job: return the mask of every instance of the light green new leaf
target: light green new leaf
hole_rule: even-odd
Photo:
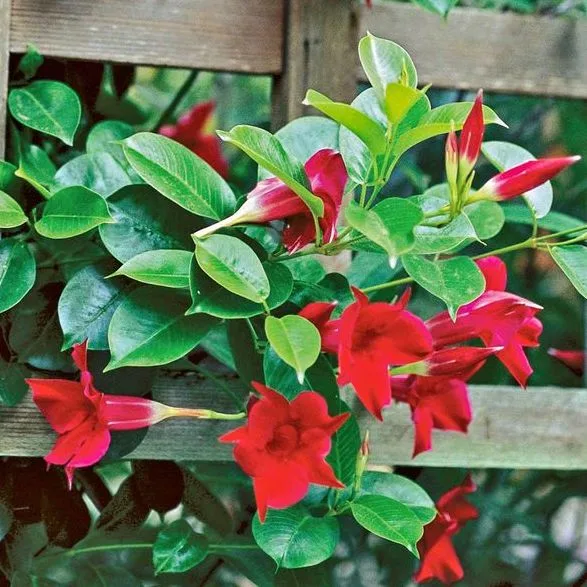
[[[34,284],[36,276],[36,265],[34,257],[26,243],[13,239],[4,239],[0,241],[0,313],[4,312],[15,305],[22,300]]]
[[[476,264],[468,257],[456,257],[445,260],[432,262],[423,257],[412,255],[406,255],[401,258],[405,270],[414,280],[428,291],[441,299],[446,303],[449,313],[454,320],[459,307],[474,300],[482,294],[485,288],[485,279]]]
[[[392,124],[399,125],[409,114],[412,119],[411,113],[417,111],[417,115],[413,116],[415,124],[424,114],[430,111],[431,107],[428,97],[421,91],[417,89],[397,83],[391,83],[386,87],[385,98],[385,108],[389,119]]]
[[[81,118],[81,105],[77,94],[68,86],[61,82],[41,80],[32,83],[22,88],[16,88],[11,91],[8,98],[8,104],[11,115],[22,124],[28,127],[61,139],[66,144],[71,146]]]
[[[235,294],[257,303],[262,303],[270,294],[270,283],[260,260],[251,247],[236,237],[215,234],[205,239],[196,240],[196,258],[200,267],[208,276],[229,291]]]
[[[35,229],[39,234],[48,238],[57,239],[70,238],[84,233],[104,223],[112,223],[115,221],[110,214],[106,201],[98,194],[82,186],[72,186],[56,192],[46,204],[43,210],[43,217],[35,223]]]
[[[347,104],[333,101],[319,92],[309,89],[303,103],[314,107],[341,125],[345,127],[355,134],[366,145],[373,155],[377,155],[384,152],[387,146],[387,140],[384,131],[379,124],[360,111]]]
[[[321,340],[320,333],[310,321],[298,315],[288,315],[281,318],[276,318],[272,316],[268,316],[265,321],[265,331],[269,342],[280,358],[294,369],[300,382],[303,381],[305,371],[314,364],[320,354]]]
[[[27,222],[27,217],[19,204],[11,196],[0,190],[0,228],[15,228]]]
[[[231,143],[244,152],[259,165],[281,180],[301,198],[310,210],[314,217],[319,218],[324,215],[324,206],[322,200],[310,192],[308,181],[302,164],[286,151],[279,139],[267,131],[256,127],[245,125],[239,125],[227,132],[218,131],[218,135],[225,141]]]
[[[385,99],[385,94],[388,84],[403,81],[414,89],[417,85],[417,74],[416,69],[410,56],[402,47],[391,41],[368,34],[359,41],[359,57],[364,70],[370,82],[382,103]],[[402,81],[402,77],[407,78]]]
[[[564,246],[550,247],[550,253],[557,264],[562,270],[577,290],[583,297],[587,298],[587,247],[582,245],[568,245]]]
[[[125,275],[137,281],[149,284],[172,288],[189,288],[190,266],[194,255],[188,251],[163,249],[143,252],[125,262],[113,275]]]
[[[318,518],[311,515],[307,509],[299,505],[282,510],[269,510],[265,522],[261,523],[256,514],[253,521],[253,535],[259,547],[271,557],[280,568],[292,569],[316,565],[329,558],[333,553],[339,540],[340,532],[338,520],[334,517],[326,517]]]
[[[416,514],[407,506],[394,499],[379,495],[364,495],[351,502],[351,511],[356,521],[362,526],[374,534],[383,538],[399,544],[408,549],[414,556],[419,557],[416,545],[423,534],[423,524]]]
[[[186,147],[164,136],[147,132],[141,132],[124,140],[123,145],[124,154],[133,168],[145,182],[152,186],[164,196],[192,213],[217,220],[227,217],[233,212],[236,201],[234,194],[224,179],[211,167]]]
[[[209,552],[208,540],[204,535],[195,533],[186,520],[180,519],[163,528],[158,534],[153,547],[153,564],[156,575],[163,573],[183,573],[198,565],[205,559]]]

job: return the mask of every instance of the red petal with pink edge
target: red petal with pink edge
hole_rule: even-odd
[[[133,430],[150,426],[166,418],[170,412],[170,408],[158,402],[146,398],[131,396],[123,396],[103,394],[100,406],[100,418],[112,430]]]
[[[486,284],[485,291],[491,290],[500,291],[505,291],[507,283],[507,268],[505,263],[498,257],[494,256],[490,256],[475,261],[484,276]]]
[[[468,174],[475,164],[479,156],[484,133],[483,104],[483,91],[479,90],[473,105],[465,121],[460,135],[459,154],[461,159],[465,159],[466,163],[463,167],[463,171]]]
[[[58,379],[27,379],[27,383],[33,392],[33,400],[53,429],[60,434],[70,431],[87,419],[95,414],[94,404],[88,400],[84,394],[84,389],[81,383]]]

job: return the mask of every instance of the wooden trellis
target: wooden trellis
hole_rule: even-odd
[[[447,22],[410,5],[389,3],[370,9],[342,0],[91,0],[0,0],[0,155],[4,148],[9,53],[23,52],[33,42],[45,56],[271,75],[274,80],[274,124],[278,126],[305,112],[301,102],[307,88],[314,88],[340,100],[351,100],[360,77],[355,43],[367,30],[402,44],[414,58],[422,82],[438,86],[587,99],[587,21],[491,13],[468,9],[454,9]],[[468,436],[444,432],[434,436],[434,450],[411,461],[412,431],[405,405],[390,409],[384,425],[365,420],[371,431],[374,463],[478,467],[587,469],[587,443],[584,436],[587,417],[587,389],[530,388],[527,392],[512,387],[476,386],[470,391],[475,418]],[[227,425],[219,422],[172,421],[154,426],[128,458],[230,460],[230,448],[215,441]],[[0,455],[37,457],[46,453],[54,440],[51,431],[28,399],[16,408],[0,408]],[[189,373],[179,378],[161,374],[153,387],[154,398],[176,405],[216,405],[223,400],[214,384]]]

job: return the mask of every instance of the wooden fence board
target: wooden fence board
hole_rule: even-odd
[[[587,21],[492,12],[465,8],[452,10],[446,22],[436,15],[410,5],[391,3],[375,6],[370,10],[363,6],[360,12],[359,29],[362,36],[368,31],[375,35],[390,39],[405,47],[415,62],[422,84],[431,83],[437,86],[475,90],[482,87],[489,91],[581,98],[587,98]],[[365,79],[362,70],[358,73],[359,79]]]
[[[125,0],[12,0],[11,52],[23,52],[28,43],[34,43],[45,56],[125,63],[183,67],[253,73],[275,73],[281,71],[283,26],[283,6],[280,0],[144,0],[140,2]]]
[[[405,405],[396,405],[387,411],[384,423],[380,424],[368,415],[361,416],[361,426],[371,432],[372,465],[413,465],[480,468],[587,469],[587,439],[584,431],[587,418],[587,389],[532,388],[526,391],[511,387],[472,386],[471,399],[475,416],[468,435],[449,432],[434,432],[434,450],[411,459],[413,436],[408,409]],[[128,458],[137,459],[215,460],[222,461],[231,459],[231,447],[216,442],[218,436],[239,422],[176,420],[161,423],[150,428],[143,442]],[[15,409],[0,408],[0,454],[10,456],[42,456],[51,448],[55,436],[32,403],[29,398]],[[174,405],[213,406],[218,410],[233,411],[230,401],[214,383],[191,374],[176,378],[161,376],[154,385],[154,396],[161,401]],[[236,385],[235,381],[228,380],[228,385]]]
[[[11,4],[10,0],[0,0],[0,159],[4,158],[7,114],[6,112],[7,104],[9,55],[10,16],[11,8]]]

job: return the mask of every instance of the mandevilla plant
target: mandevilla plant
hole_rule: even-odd
[[[374,419],[367,426],[385,426],[385,409],[394,401],[409,404],[415,429],[413,457],[432,448],[432,429],[466,432],[472,417],[466,382],[494,355],[524,388],[532,371],[524,349],[539,346],[541,306],[506,290],[507,276],[501,254],[524,248],[546,250],[582,295],[587,296],[587,225],[564,214],[548,215],[554,195],[549,181],[579,157],[536,159],[515,144],[483,141],[485,124],[505,125],[478,94],[475,101],[432,106],[409,55],[395,43],[368,35],[359,42],[360,61],[372,86],[347,105],[309,89],[305,102],[326,116],[296,119],[274,134],[246,124],[217,134],[258,164],[258,184],[247,194],[234,193],[217,138],[202,130],[214,106],[205,103],[159,132],[138,132],[125,122],[104,120],[81,133],[82,107],[74,90],[60,82],[27,79],[9,94],[13,144],[12,161],[0,163],[0,318],[6,351],[0,364],[0,402],[16,405],[31,388],[34,401],[58,436],[46,463],[64,466],[70,488],[84,482],[87,469],[108,454],[120,457],[140,443],[141,435],[116,435],[115,431],[145,428],[168,418],[243,420],[238,428],[225,423],[220,441],[233,444],[235,461],[252,482],[257,508],[250,540],[233,534],[223,506],[200,485],[194,513],[212,529],[198,532],[183,518],[164,525],[156,537],[135,544],[103,535],[114,527],[112,507],[103,511],[95,533],[71,551],[47,550],[33,560],[31,574],[41,576],[52,559],[100,550],[132,548],[152,550],[155,573],[184,572],[221,553],[239,567],[238,552],[267,553],[279,568],[294,569],[315,565],[332,557],[339,540],[342,518],[350,518],[375,535],[402,546],[421,560],[414,580],[454,582],[464,575],[450,538],[478,512],[464,497],[476,489],[469,476],[435,504],[417,484],[399,475],[368,470],[369,434],[361,435],[353,394]],[[235,410],[216,411],[216,406],[171,407],[148,398],[151,367],[166,365],[211,375],[197,365],[196,347],[239,374],[251,398],[231,394]],[[398,162],[415,144],[446,133],[446,182],[409,197],[391,197],[387,187]],[[385,277],[358,288],[340,273],[327,273],[318,260],[351,250],[356,270],[367,252],[378,259]],[[507,221],[532,224],[529,239],[496,249],[488,243],[504,226]],[[409,310],[412,288],[438,298],[446,309],[428,318]],[[478,183],[475,168],[482,153],[498,171],[488,182]],[[138,528],[152,509],[163,513],[178,505],[181,494],[162,505],[151,504],[135,520]],[[197,482],[186,468],[168,473],[182,488]],[[210,376],[224,390],[223,371]],[[125,481],[126,496],[138,489]]]

